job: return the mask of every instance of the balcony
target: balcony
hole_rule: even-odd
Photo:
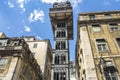
[[[113,64],[111,63],[113,62],[106,62],[106,64],[104,66],[104,70],[108,70],[117,71],[117,70]]]
[[[68,12],[72,11],[72,7],[59,7],[57,8],[52,8],[48,9],[50,10],[50,13],[63,12],[67,12],[68,10]]]
[[[12,53],[16,52],[20,52],[23,48],[23,46],[0,46],[0,54],[5,54],[5,53],[9,54],[10,52],[14,52]]]

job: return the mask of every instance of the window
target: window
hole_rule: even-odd
[[[33,48],[37,48],[37,44],[36,42],[33,46]]]
[[[64,41],[56,41],[56,50],[61,50],[66,49],[66,42]]]
[[[2,57],[0,60],[0,68],[4,68],[7,64],[9,59],[7,58]]]
[[[65,27],[65,23],[63,22],[59,22],[58,24],[57,22],[57,27],[60,28],[61,27]]]
[[[59,56],[61,55],[55,55],[55,59],[54,60],[55,64],[65,64],[66,62],[66,56],[64,55]]]
[[[66,73],[64,72],[54,72],[54,80],[66,80]]]
[[[67,73],[63,72],[63,80],[66,80],[66,74]]]
[[[111,15],[109,13],[105,13],[104,15],[106,19],[109,18],[111,18]]]
[[[116,72],[116,68],[115,70],[114,67],[112,63],[112,61],[106,61],[105,66],[104,68],[103,66],[104,73],[104,77],[105,75],[106,80],[118,80]]]
[[[61,55],[61,64],[65,64],[66,63],[66,59],[65,55]]]
[[[95,15],[89,15],[89,19],[91,20],[95,20]]]
[[[53,60],[55,60],[55,64],[60,64],[60,56],[59,55],[55,55],[55,59]]]
[[[93,24],[92,27],[93,32],[100,32],[101,30],[101,28],[99,24]]]
[[[115,31],[118,30],[118,25],[115,23],[111,23],[110,22],[109,27],[111,30],[111,31]]]
[[[100,51],[98,52],[103,52],[108,51],[108,49],[106,41],[103,39],[97,39],[96,41],[98,50]]]
[[[57,37],[65,37],[66,36],[66,32],[64,31],[57,31],[56,36]]]
[[[60,80],[59,77],[59,72],[54,72],[54,80]]]
[[[120,38],[116,38],[117,43],[120,48]]]
[[[84,16],[79,16],[79,20],[84,20]]]

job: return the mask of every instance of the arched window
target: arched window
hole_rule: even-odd
[[[60,58],[59,60],[60,56],[59,55],[55,55],[55,60],[54,58],[55,62],[54,60],[55,64],[60,64]]]
[[[61,64],[65,64],[66,62],[66,56],[65,55],[61,55]]]
[[[56,44],[55,49],[57,50],[61,50],[66,49],[66,41],[56,41]]]
[[[66,32],[61,30],[56,32],[56,37],[66,37]]]
[[[62,41],[61,44],[61,49],[66,49],[66,45],[65,41]]]
[[[57,63],[57,57],[56,55],[54,60],[56,61],[54,61],[56,65]]]
[[[66,35],[65,31],[61,31],[61,37],[65,37]]]

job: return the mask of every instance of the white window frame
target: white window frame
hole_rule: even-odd
[[[109,51],[107,41],[106,43],[105,39],[101,38],[102,39],[98,39],[94,40],[96,41],[96,44],[98,52],[108,52]],[[104,40],[104,42],[98,43],[97,40]],[[101,50],[99,50],[98,45],[100,45],[101,43]],[[105,50],[102,45],[104,44],[105,45],[104,48],[105,46]]]

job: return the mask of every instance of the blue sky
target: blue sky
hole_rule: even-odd
[[[52,45],[53,47],[53,34],[50,21],[49,14],[49,8],[52,7],[52,4],[57,1],[59,2],[63,1],[67,1],[65,0],[0,0],[0,32],[4,32],[8,37],[12,37],[27,36],[35,36],[37,40],[38,39],[44,40],[45,39],[50,39]],[[82,12],[90,12],[105,11],[116,10],[120,10],[120,0],[69,0],[72,4],[74,13],[73,17],[74,25],[74,40],[70,40],[70,60],[75,60],[75,49],[77,28],[77,18],[79,13]]]

